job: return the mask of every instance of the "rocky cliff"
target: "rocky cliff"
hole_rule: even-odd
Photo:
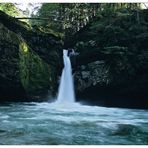
[[[57,84],[57,80],[62,61],[61,57],[62,51],[60,50],[62,45],[61,40],[59,37],[49,33],[45,33],[35,30],[31,28],[26,24],[19,21],[14,18],[7,15],[0,10],[0,83],[0,95],[1,101],[35,101],[42,100],[41,96],[44,95],[44,99],[47,94],[52,94],[56,92]]]
[[[76,91],[78,99],[77,100],[105,106],[127,107],[134,108],[147,108],[148,101],[147,97],[148,79],[147,77],[148,73],[148,48],[147,44],[148,36],[147,16],[148,12],[147,10],[141,10],[139,16],[140,14],[140,22],[137,23],[136,12],[128,13],[115,13],[110,19],[102,13],[101,17],[98,20],[91,23],[87,26],[81,30],[74,36],[75,40],[70,38],[69,44],[67,44],[69,48],[73,48],[80,54],[75,57],[72,57],[74,72]]]

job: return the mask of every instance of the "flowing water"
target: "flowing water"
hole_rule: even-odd
[[[63,69],[60,83],[59,90],[58,94],[57,103],[73,103],[75,100],[74,89],[73,82],[72,71],[70,59],[68,55],[68,50],[63,50],[63,55],[64,67]]]
[[[57,101],[54,103],[16,103],[4,104],[0,106],[0,144],[26,144],[24,145],[31,144],[49,145],[54,144],[80,144],[78,145],[85,144],[122,144],[148,144],[148,110],[121,109],[117,108],[109,108],[93,106],[88,106],[79,104],[73,102],[75,101],[73,83],[70,60],[67,54],[69,52],[66,50],[63,51],[64,67],[61,79]]]
[[[43,103],[9,103],[11,104],[0,105],[0,144],[38,144],[42,145],[59,144],[113,144],[148,144],[148,110],[124,109],[115,108],[111,108],[92,106],[86,106],[74,103],[70,105],[70,104]]]

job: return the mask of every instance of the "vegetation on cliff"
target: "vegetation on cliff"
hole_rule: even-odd
[[[21,16],[22,15],[20,11],[17,9],[13,3],[0,3],[0,10],[8,14],[9,15],[14,16],[12,17],[17,16]]]
[[[73,58],[72,59],[77,93],[86,94],[91,98],[88,94],[99,95],[107,94],[116,98],[120,96],[130,98],[146,98],[147,94],[146,92],[148,81],[147,77],[148,71],[148,48],[147,44],[148,36],[148,21],[147,17],[148,13],[148,9],[141,9],[141,3],[117,3],[119,4],[111,3],[61,3],[44,3],[36,10],[38,10],[36,14],[32,14],[29,19],[27,24],[23,22],[24,17],[18,19],[14,18],[18,16],[19,12],[13,4],[0,4],[0,12],[1,34],[7,34],[7,36],[1,36],[0,50],[3,56],[7,57],[4,53],[4,49],[9,51],[7,55],[14,57],[10,52],[10,45],[15,48],[14,52],[17,56],[16,65],[12,62],[14,64],[11,68],[9,67],[7,71],[16,70],[19,72],[20,80],[17,73],[15,79],[19,80],[19,86],[25,90],[26,94],[35,94],[49,90],[53,92],[57,92],[58,77],[60,76],[62,67],[62,48],[70,49],[72,48],[80,54]],[[2,81],[6,71],[3,72],[1,63],[0,73]],[[7,60],[6,65],[8,64],[12,60]],[[3,12],[7,12],[10,16],[7,15]],[[120,91],[115,92],[116,88]],[[5,10],[9,7],[8,12]]]
[[[15,101],[20,99],[20,101],[31,101],[32,99],[37,101],[45,99],[45,95],[55,93],[57,85],[57,80],[59,69],[54,68],[59,66],[63,64],[60,61],[60,53],[59,48],[60,50],[61,43],[60,39],[52,34],[46,33],[39,31],[33,30],[25,24],[9,16],[2,12],[0,12],[0,19],[1,17],[0,26],[0,48],[1,58],[0,71],[1,81],[0,88],[1,92],[0,95],[2,99],[1,101],[6,101],[8,100]],[[44,95],[44,99],[38,99],[38,96],[42,96],[40,95]]]
[[[145,10],[138,10],[126,11],[126,12],[121,9],[115,12],[110,13],[110,15],[106,14],[106,12],[102,12],[102,13],[98,19],[90,23],[82,30],[75,34],[74,38],[77,40],[69,39],[67,47],[74,48],[79,54],[75,59],[76,82],[79,87],[77,87],[79,94],[78,92],[80,98],[91,98],[91,102],[95,97],[95,101],[97,100],[101,102],[100,104],[103,104],[111,106],[118,106],[131,107],[134,103],[136,108],[138,106],[144,107],[147,99],[147,95],[148,81],[147,77],[148,73],[148,48],[147,44],[148,36],[148,22],[147,17],[148,13],[147,9]],[[103,59],[104,65],[101,72],[99,72],[97,66],[94,69],[96,61],[102,61]],[[90,67],[90,63],[93,65]],[[91,76],[89,72],[93,74]],[[82,65],[81,67],[78,65]],[[95,72],[98,71],[98,73]]]

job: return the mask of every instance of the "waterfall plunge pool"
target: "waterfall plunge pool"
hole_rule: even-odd
[[[35,144],[42,145],[65,144],[68,145],[72,144],[87,145],[91,144],[95,145],[106,144],[148,144],[148,110],[126,109],[115,108],[111,108],[92,106],[81,105],[77,103],[70,104],[48,103],[11,103],[3,105],[0,106],[0,145],[7,144],[16,145],[20,144],[29,145]]]
[[[10,103],[6,105],[0,105],[0,144],[11,145],[16,145],[20,144],[27,145],[52,145],[56,144],[75,145],[90,145],[109,144],[107,145],[116,144],[148,144],[148,110],[124,109],[114,108],[110,108],[94,106],[88,106],[75,103],[75,98],[73,82],[71,65],[67,50],[63,50],[63,54],[64,66],[61,78],[57,100],[55,103]]]

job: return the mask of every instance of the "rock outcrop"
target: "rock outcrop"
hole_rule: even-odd
[[[148,48],[147,44],[148,36],[148,27],[147,25],[148,21],[146,15],[148,12],[147,10],[140,10],[140,25],[136,18],[136,11],[130,14],[122,14],[118,13],[109,20],[107,16],[102,16],[100,20],[92,22],[87,28],[82,30],[75,35],[77,40],[71,41],[68,48],[73,48],[80,54],[77,56],[72,58],[73,66],[74,70],[74,74],[77,97],[77,101],[89,102],[89,104],[99,105],[113,107],[143,108],[148,108],[147,103],[148,105],[148,91],[147,93],[148,85],[148,77],[147,79],[148,71]]]
[[[60,51],[62,44],[59,37],[52,34],[46,33],[41,32],[33,30],[23,23],[11,17],[0,11],[0,83],[0,95],[1,101],[40,101],[44,99],[47,94],[53,94],[56,92],[57,84],[57,80],[60,68],[62,67],[62,61],[61,57],[62,51]],[[43,95],[45,97],[40,97]]]
[[[101,84],[108,83],[109,79],[108,81],[108,72],[104,67],[104,61],[94,61],[96,62],[89,63],[86,65],[81,65],[74,74],[76,82],[75,80],[75,89],[76,87],[77,91],[80,91],[81,92],[90,87],[93,86],[97,85],[98,83]]]

